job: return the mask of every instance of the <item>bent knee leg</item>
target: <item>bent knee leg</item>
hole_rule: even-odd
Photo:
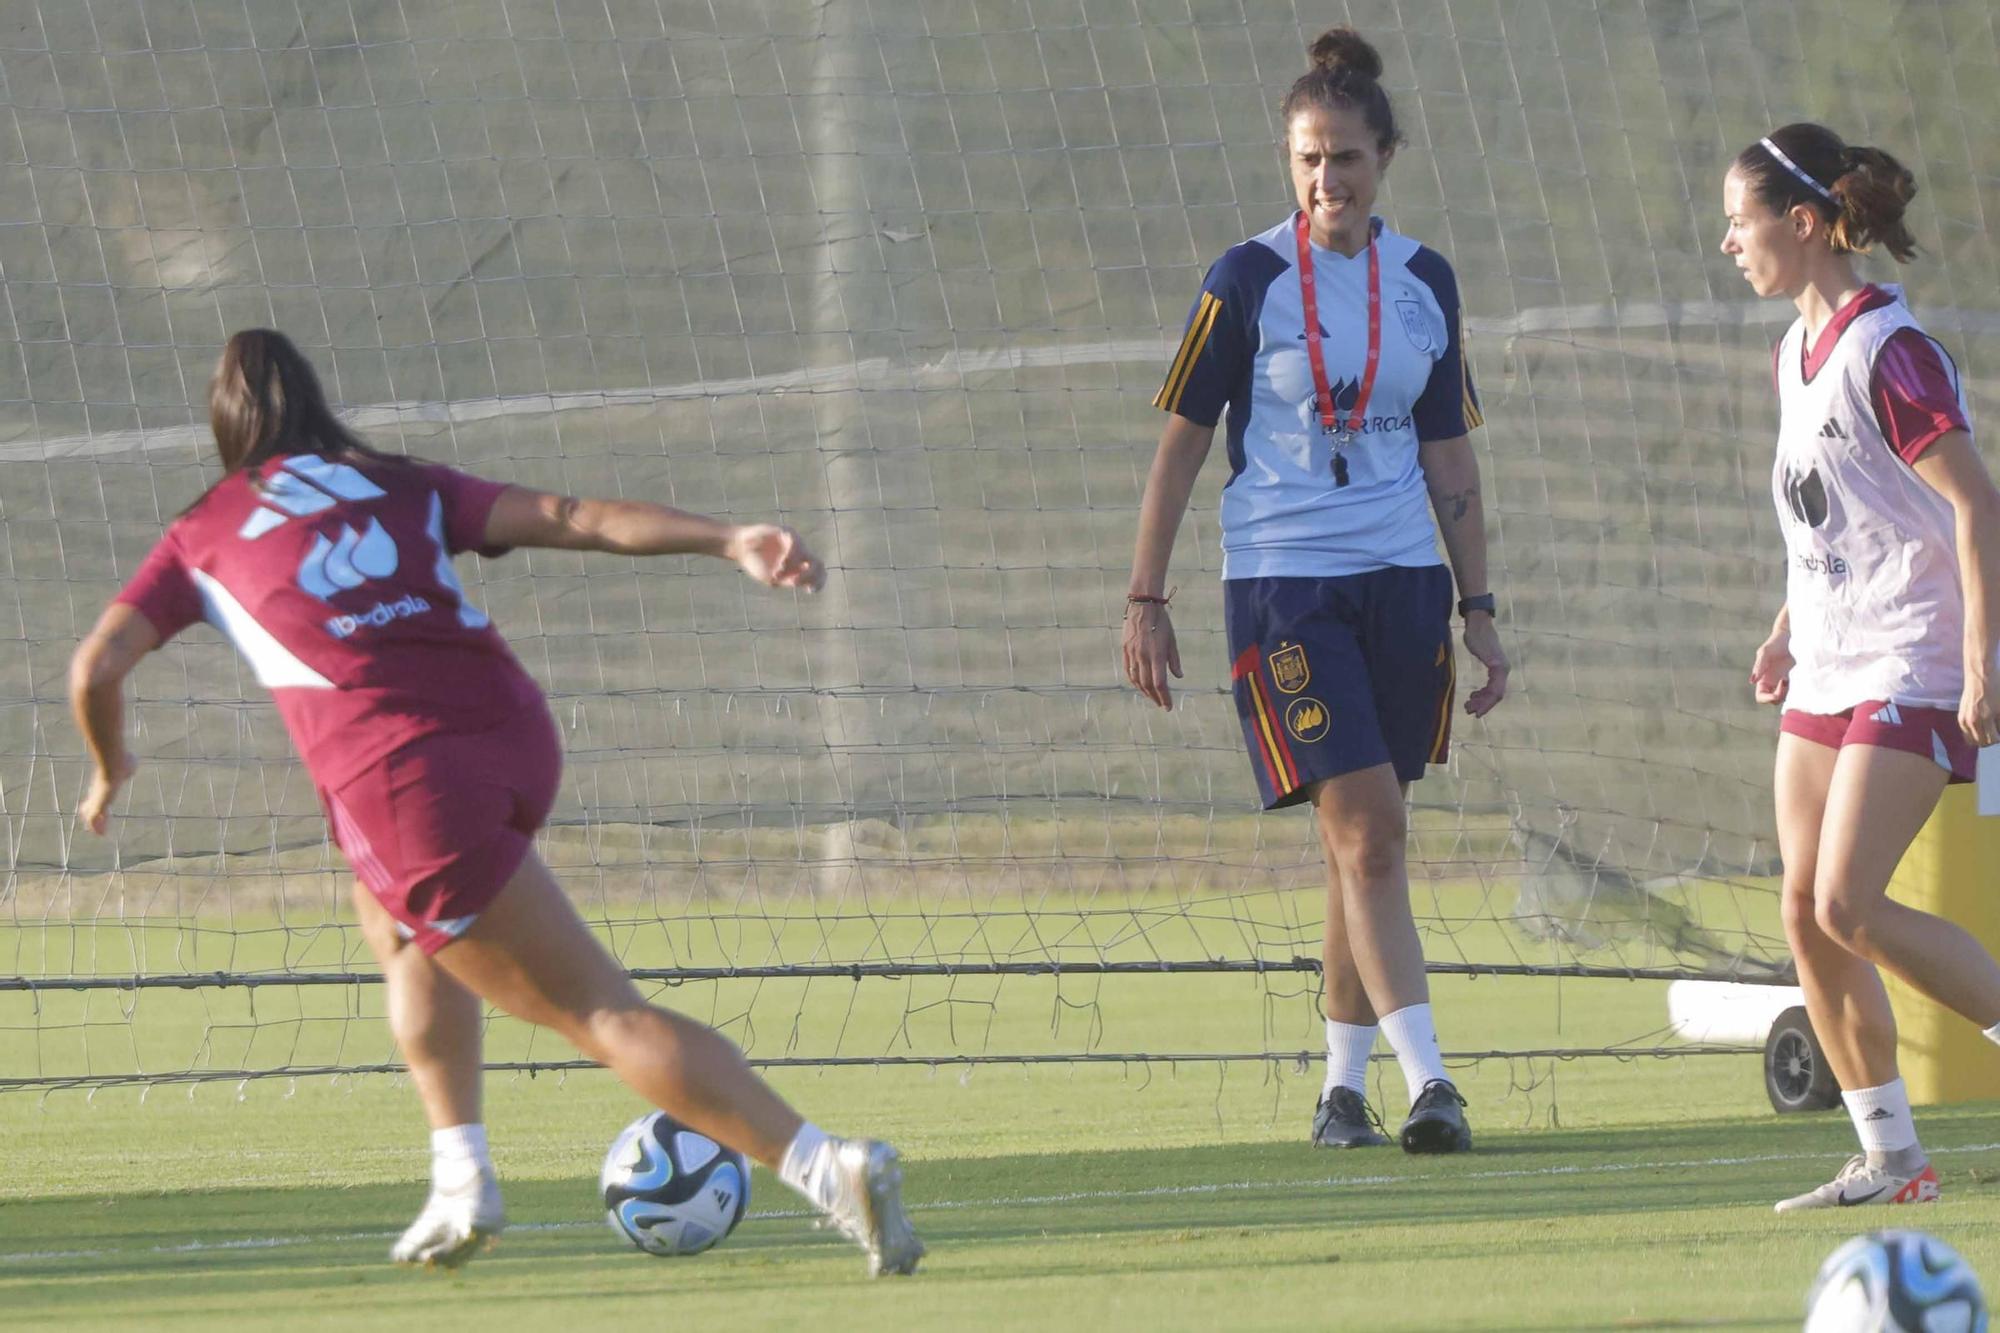
[[[647,1038],[659,1025],[650,1006],[605,1005],[573,1018],[575,1031],[601,1050],[628,1045]]]
[[[1818,907],[1811,883],[1798,884],[1786,881],[1781,893],[1781,917],[1789,944],[1795,949],[1809,947],[1824,938],[1824,932],[1817,919]]]
[[[693,1060],[741,1060],[741,1050],[724,1034],[697,1021],[642,1001],[630,1004],[610,1004],[583,1015],[574,1040],[584,1052],[608,1067],[619,1068],[636,1060],[655,1066],[679,1067]]]
[[[1329,850],[1340,870],[1345,895],[1366,894],[1385,882],[1400,882],[1405,871],[1407,852],[1406,829],[1402,818],[1380,819],[1349,826],[1331,836]]]
[[[1855,895],[1836,888],[1819,894],[1814,903],[1814,923],[1825,936],[1851,952],[1864,955],[1870,952],[1870,929],[1880,897]]]

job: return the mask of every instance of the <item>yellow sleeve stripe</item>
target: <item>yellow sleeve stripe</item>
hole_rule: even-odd
[[[1171,412],[1176,412],[1193,367],[1199,357],[1221,307],[1220,299],[1208,292],[1203,292],[1165,382],[1153,401],[1154,407]]]
[[[1462,313],[1459,320],[1458,339],[1461,363],[1462,396],[1467,431],[1483,425],[1483,415],[1476,401],[1469,377],[1469,357],[1464,339]]]

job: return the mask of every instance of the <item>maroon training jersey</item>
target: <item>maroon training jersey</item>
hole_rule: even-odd
[[[506,487],[437,465],[353,456],[340,460],[297,454],[228,477],[172,524],[117,598],[146,616],[163,640],[204,619],[232,641],[273,696],[303,761],[319,787],[337,788],[413,738],[440,733],[485,731],[525,708],[545,708],[541,693],[481,611],[466,600],[450,558],[461,550],[503,554],[484,547],[484,528],[493,503]]]

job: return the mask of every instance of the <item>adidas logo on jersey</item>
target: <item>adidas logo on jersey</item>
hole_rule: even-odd
[[[1837,420],[1830,419],[1823,424],[1818,433],[1821,438],[1844,439],[1850,438],[1844,426]]]
[[[262,503],[252,511],[237,533],[240,538],[251,541],[284,524],[288,517],[302,517],[325,510],[340,500],[356,501],[378,498],[386,493],[353,467],[308,454],[291,457],[264,482],[258,494]]]

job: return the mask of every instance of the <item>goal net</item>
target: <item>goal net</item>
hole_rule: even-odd
[[[1444,973],[1525,973],[1528,998],[1610,977],[1781,977],[1768,778],[1775,719],[1748,701],[1749,656],[1782,598],[1782,552],[1768,494],[1769,350],[1790,311],[1753,298],[1718,254],[1720,177],[1733,152],[1777,123],[1818,117],[1914,166],[1924,260],[1899,276],[1989,412],[2000,351],[2000,259],[1993,240],[2000,48],[1987,0],[1754,6],[1026,0],[4,0],[0,92],[0,813],[0,1085],[29,1088],[389,1067],[377,974],[351,918],[347,877],[272,707],[215,632],[198,627],[140,669],[130,719],[141,767],[107,842],[74,824],[88,766],[63,696],[67,654],[171,518],[213,478],[204,385],[228,331],[272,324],[309,350],[342,412],[375,443],[525,485],[795,524],[833,571],[820,598],[765,592],[711,563],[531,552],[465,565],[465,581],[548,691],[569,761],[543,853],[627,966],[770,1061],[1273,1059],[1315,1050],[1323,869],[1307,817],[1261,814],[1226,684],[1215,519],[1219,464],[1200,481],[1171,575],[1186,677],[1174,712],[1152,711],[1121,682],[1117,638],[1140,492],[1161,420],[1150,405],[1207,262],[1290,209],[1274,108],[1319,28],[1348,18],[1382,49],[1405,133],[1379,211],[1455,263],[1487,426],[1477,434],[1512,694],[1412,796],[1412,885],[1430,959]],[[1552,1004],[1504,1030],[1462,1021],[1461,1050],[1651,1050],[1666,1012],[1652,991],[1593,1024]],[[497,1065],[560,1063],[551,1043],[497,1038]]]

